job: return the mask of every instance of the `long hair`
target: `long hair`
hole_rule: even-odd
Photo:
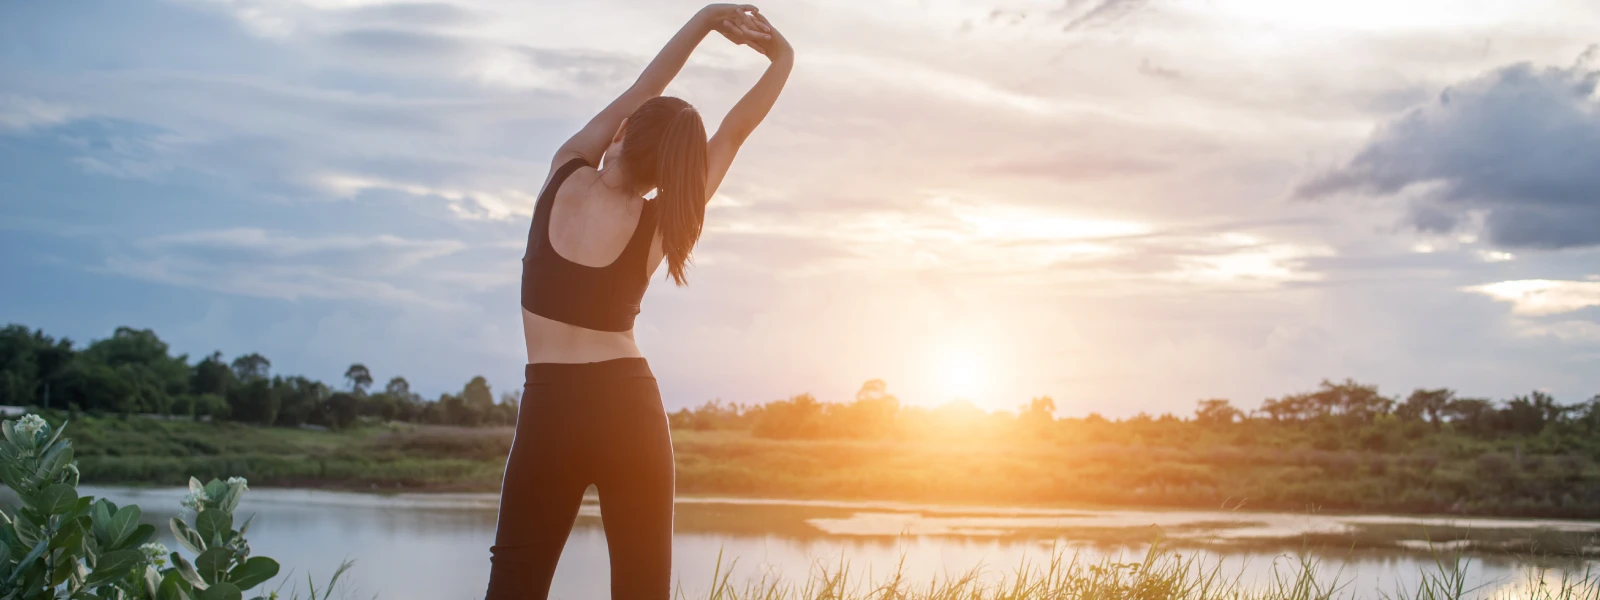
[[[707,137],[701,116],[690,104],[678,98],[662,96],[648,100],[629,117],[621,148],[621,159],[633,183],[640,187],[654,187],[657,191],[654,201],[670,278],[680,287],[686,284],[685,271],[690,261],[692,251],[702,232],[706,202],[707,158]]]

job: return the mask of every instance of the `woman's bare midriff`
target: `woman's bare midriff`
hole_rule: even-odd
[[[522,312],[528,364],[547,363],[579,363],[598,362],[619,358],[642,357],[641,353],[634,339],[632,330],[621,332],[598,331],[568,324],[537,315],[522,308]]]

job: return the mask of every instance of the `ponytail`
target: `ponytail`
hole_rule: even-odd
[[[707,138],[701,117],[695,109],[686,107],[675,114],[669,122],[663,135],[659,155],[657,205],[658,225],[667,262],[669,275],[678,286],[686,285],[685,271],[691,259],[692,251],[702,232],[706,203],[707,155]]]
[[[623,161],[632,174],[654,184],[657,192],[653,201],[670,278],[679,286],[687,285],[685,275],[693,249],[702,232],[706,204],[707,166],[707,136],[700,114],[685,101],[671,97],[657,97],[646,102],[630,118],[622,149]]]

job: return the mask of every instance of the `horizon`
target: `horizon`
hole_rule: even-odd
[[[1571,405],[1600,393],[1600,177],[1591,160],[1600,139],[1600,7],[1579,1],[1481,2],[1470,12],[1444,1],[1307,6],[1228,0],[1201,7],[1151,0],[853,3],[832,0],[761,7],[799,50],[792,83],[713,200],[687,289],[656,283],[645,298],[637,335],[670,411],[712,400],[758,404],[809,392],[823,401],[849,399],[863,382],[881,378],[904,403],[933,407],[965,395],[983,410],[1012,410],[1036,396],[1051,396],[1063,415],[1191,414],[1198,399],[1229,398],[1238,408],[1348,377],[1392,393],[1439,386],[1498,400],[1540,389]],[[399,374],[430,400],[482,374],[499,394],[520,388],[523,357],[515,309],[517,259],[550,151],[620,89],[698,3],[594,2],[594,10],[475,0],[420,5],[358,0],[37,2],[0,8],[0,191],[0,277],[9,282],[0,319],[86,344],[121,326],[152,329],[180,355],[262,353],[279,373],[337,383],[348,364],[365,363],[381,381]],[[719,120],[761,64],[713,37],[669,89]]]

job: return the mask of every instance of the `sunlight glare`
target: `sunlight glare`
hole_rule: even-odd
[[[981,363],[978,357],[970,351],[955,349],[946,353],[937,368],[942,389],[953,398],[970,398],[978,391],[982,372]]]

